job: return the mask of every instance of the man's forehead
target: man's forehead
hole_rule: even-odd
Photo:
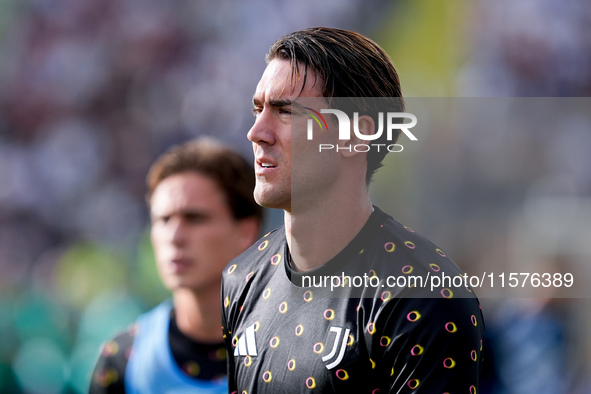
[[[304,67],[300,64],[298,73],[293,72],[290,61],[281,59],[273,59],[268,64],[258,84],[253,98],[253,102],[269,102],[276,101],[293,100],[298,97],[322,97],[322,82],[317,73],[309,69],[304,81]]]

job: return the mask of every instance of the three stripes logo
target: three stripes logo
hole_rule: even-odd
[[[234,356],[257,356],[257,351],[255,335],[255,323],[250,326],[246,328],[245,332],[238,338],[235,348],[234,352]]]
[[[330,352],[326,355],[322,357],[322,361],[326,363],[330,360],[332,360],[331,362],[325,365],[327,369],[331,369],[337,366],[343,359],[347,344],[350,331],[350,329],[344,329],[341,327],[331,327],[330,330],[331,332],[335,332],[335,336],[333,346]]]

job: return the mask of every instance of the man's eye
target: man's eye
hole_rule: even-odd
[[[253,115],[256,117],[257,117],[261,114],[262,110],[262,108],[258,107],[254,107],[252,110]]]
[[[159,216],[161,217],[157,217],[154,219],[153,220],[154,223],[158,223],[167,224],[171,217],[169,216]]]
[[[280,114],[283,115],[290,115],[292,114],[291,109],[287,108],[280,108],[279,111]]]
[[[189,213],[184,215],[184,219],[185,219],[187,223],[194,224],[199,224],[204,223],[207,221],[207,217],[203,215],[199,214],[195,214]]]

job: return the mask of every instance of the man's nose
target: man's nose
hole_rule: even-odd
[[[258,115],[253,125],[247,134],[247,138],[252,142],[256,144],[266,144],[271,145],[275,144],[275,126],[273,117],[270,110],[266,108]]]

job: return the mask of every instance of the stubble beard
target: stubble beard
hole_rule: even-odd
[[[255,201],[261,206],[266,208],[281,209],[289,211],[291,210],[291,196],[289,184],[275,185],[271,185],[263,181],[257,179],[254,194]]]

